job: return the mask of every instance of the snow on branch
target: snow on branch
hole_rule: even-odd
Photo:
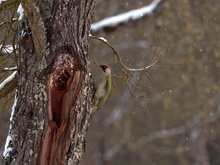
[[[10,82],[15,78],[17,71],[15,71],[1,83],[0,84],[0,89],[4,88],[5,85]]]
[[[4,71],[16,71],[17,69],[17,67],[11,67],[9,68],[7,67],[2,70]]]
[[[1,50],[0,54],[4,55],[8,55],[14,52],[14,49],[18,48],[17,47],[17,45],[13,46],[14,45],[6,45],[4,46],[0,44],[0,50]]]
[[[21,4],[20,4],[17,10],[18,15],[19,13],[19,18],[18,19],[19,21],[23,19],[24,14],[24,10]]]
[[[11,144],[12,146],[11,142],[12,144],[12,134],[11,130],[12,132],[12,127],[10,123],[9,129],[9,132],[7,137],[5,145],[5,149],[3,153],[3,155],[5,158],[9,156],[9,154],[12,150]],[[15,93],[14,105],[13,103],[12,110],[10,120],[12,123],[13,118],[12,120],[14,113],[17,102],[17,96]]]
[[[114,27],[120,24],[128,22],[130,20],[136,20],[142,18],[143,16],[152,14],[152,13],[156,8],[158,5],[162,0],[152,0],[154,1],[150,4],[144,7],[137,9],[129,11],[125,13],[120,14],[115,16],[109,17],[97,22],[92,24],[91,26],[91,30],[95,32],[103,28],[104,27]]]

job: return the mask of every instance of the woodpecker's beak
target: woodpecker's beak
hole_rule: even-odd
[[[95,65],[100,66],[100,64],[97,64],[95,61],[94,63]]]
[[[93,63],[101,68],[102,65],[98,64],[95,62]]]

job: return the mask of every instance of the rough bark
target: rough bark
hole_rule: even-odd
[[[26,16],[29,28],[26,29],[21,41],[21,51],[19,55],[18,90],[17,89],[18,99],[11,124],[10,135],[12,138],[10,145],[12,149],[5,158],[4,163],[9,164],[78,164],[85,148],[87,130],[90,122],[92,93],[93,89],[93,84],[88,67],[88,45],[90,24],[95,4],[95,0],[72,0],[68,1],[35,0],[21,1],[26,12]]]

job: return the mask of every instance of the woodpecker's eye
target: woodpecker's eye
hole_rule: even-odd
[[[106,65],[101,65],[101,69],[105,72],[106,71],[107,67]]]
[[[108,68],[105,66],[103,66],[103,69],[106,70]]]

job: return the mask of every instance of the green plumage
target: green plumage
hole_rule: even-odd
[[[96,91],[94,99],[94,102],[92,108],[98,108],[103,105],[107,98],[111,90],[111,75],[108,73],[103,73],[102,77],[101,77],[98,85]]]

